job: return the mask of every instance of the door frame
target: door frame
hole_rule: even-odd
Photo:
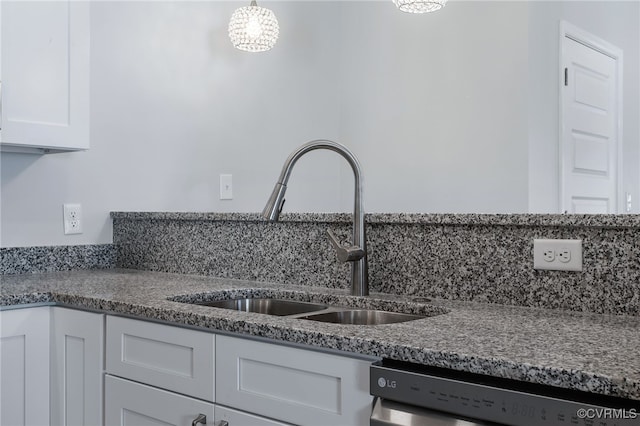
[[[616,61],[617,83],[617,102],[616,106],[617,114],[616,132],[617,138],[617,146],[616,161],[617,165],[616,186],[616,213],[623,213],[624,208],[623,173],[623,101],[623,50],[612,44],[564,20],[560,20],[559,43],[559,65],[558,69],[559,75],[559,137],[558,141],[559,177],[559,209],[562,214],[568,206],[564,205],[565,186],[563,178],[564,174],[564,156],[563,152],[564,116],[563,106],[564,86],[564,70],[565,56],[564,39],[568,38],[612,58]]]

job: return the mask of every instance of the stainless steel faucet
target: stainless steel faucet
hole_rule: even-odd
[[[304,154],[317,149],[325,149],[336,152],[346,159],[353,171],[355,180],[354,211],[353,216],[353,245],[343,246],[329,229],[328,233],[330,240],[336,250],[338,259],[343,262],[351,262],[352,275],[351,280],[352,295],[365,296],[369,295],[368,280],[368,271],[365,228],[364,213],[362,197],[363,187],[361,168],[357,159],[345,146],[329,140],[314,140],[303,145],[293,152],[286,160],[277,183],[262,213],[264,218],[270,221],[278,221],[285,200],[284,197],[291,172],[294,165]]]

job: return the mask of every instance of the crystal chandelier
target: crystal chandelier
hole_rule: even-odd
[[[279,27],[278,22],[274,14],[271,10],[257,6],[256,0],[252,0],[250,6],[237,8],[232,15],[229,24],[228,30],[230,39],[235,48],[250,52],[259,52],[271,49],[276,43],[279,33]]]
[[[447,0],[393,0],[394,3],[401,11],[411,13],[423,13],[432,12],[440,9],[445,6]]]

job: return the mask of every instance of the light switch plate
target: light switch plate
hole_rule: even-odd
[[[233,199],[232,182],[232,174],[220,174],[220,200],[229,200]]]

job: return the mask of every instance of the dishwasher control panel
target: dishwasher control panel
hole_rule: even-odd
[[[630,401],[628,406],[599,406],[546,395],[470,382],[411,371],[401,370],[373,364],[370,371],[370,393],[374,396],[400,403],[448,413],[463,418],[487,421],[516,426],[560,426],[564,425],[581,426],[640,426],[640,412],[637,401]]]

